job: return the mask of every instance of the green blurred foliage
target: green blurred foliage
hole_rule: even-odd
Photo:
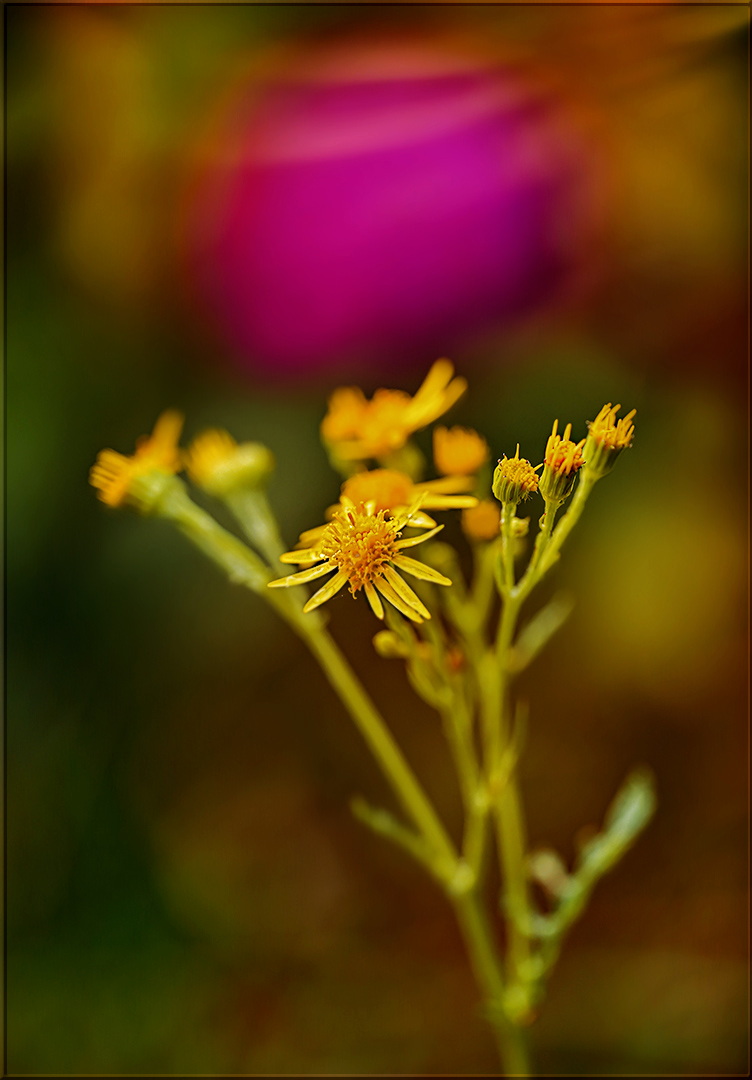
[[[10,8],[8,15],[7,644],[7,1047],[10,1072],[489,1072],[495,1062],[451,913],[416,869],[349,819],[351,794],[390,804],[384,783],[311,660],[262,605],[231,587],[166,525],[104,510],[85,481],[99,447],[127,450],[166,405],[185,410],[189,436],[210,423],[269,444],[279,461],[271,492],[288,540],[318,521],[338,490],[316,436],[330,383],[285,387],[237,375],[181,305],[175,217],[190,146],[228,72],[266,44],[375,18],[366,6],[137,7]],[[451,419],[483,430],[497,456],[515,449],[537,461],[555,416],[579,433],[607,399],[638,407],[636,444],[594,496],[555,576],[578,602],[570,622],[524,680],[532,718],[522,769],[531,838],[572,858],[577,830],[598,822],[628,767],[645,761],[656,774],[660,805],[654,824],[618,870],[602,883],[567,947],[534,1035],[540,1070],[592,1074],[742,1072],[746,1061],[747,885],[745,710],[745,195],[745,13],[700,4],[687,8],[472,8],[389,10],[380,20],[484,33],[518,63],[533,62],[573,91],[610,148],[610,225],[587,297],[500,340],[478,342],[455,360],[472,385]],[[332,623],[448,820],[456,822],[457,793],[435,718],[410,697],[399,665],[375,657],[371,614],[345,594],[331,605]]]

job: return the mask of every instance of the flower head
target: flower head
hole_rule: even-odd
[[[187,469],[192,480],[211,494],[222,496],[241,488],[256,488],[265,481],[273,469],[274,461],[272,453],[260,443],[250,442],[239,444],[224,430],[210,429],[197,436],[184,456]]]
[[[397,470],[380,468],[356,473],[342,484],[341,496],[355,504],[373,503],[375,510],[398,512],[420,502],[420,509],[433,510],[460,509],[475,506],[478,500],[472,495],[464,494],[472,484],[471,478],[464,476],[443,477],[435,480],[415,483],[407,474]],[[422,515],[427,525],[434,525],[433,521]],[[414,514],[410,522],[415,524],[418,519]]]
[[[585,464],[582,452],[585,445],[585,438],[576,444],[570,439],[572,424],[567,425],[562,436],[558,435],[558,420],[557,420],[548,439],[544,459],[544,467],[539,486],[540,493],[549,504],[560,505],[571,494],[578,470]]]
[[[313,530],[317,537],[313,546],[285,553],[281,558],[283,562],[308,566],[304,570],[269,583],[269,587],[287,587],[305,583],[331,573],[333,577],[309,599],[303,610],[308,613],[331,598],[347,583],[353,596],[363,589],[373,611],[380,620],[384,617],[382,597],[415,623],[431,618],[429,612],[398,571],[442,585],[451,585],[450,579],[403,553],[403,549],[416,545],[435,535],[444,526],[437,526],[419,536],[402,539],[401,534],[411,516],[410,511],[392,516],[370,504],[354,506],[342,506],[322,530]]]
[[[585,443],[584,453],[588,470],[600,478],[610,471],[622,450],[631,446],[634,433],[633,419],[637,410],[632,410],[624,417],[616,422],[616,415],[622,406],[608,403],[600,411],[593,422],[588,422],[589,433]]]
[[[488,459],[490,450],[484,438],[474,430],[457,426],[450,428],[441,426],[434,429],[433,436],[433,444],[434,460],[437,470],[444,475],[474,475]]]
[[[155,425],[152,434],[138,439],[135,453],[129,457],[110,449],[103,449],[89,472],[89,482],[97,490],[99,499],[111,507],[119,507],[130,504],[147,510],[151,493],[141,481],[151,473],[155,473],[162,478],[173,475],[180,470],[182,464],[178,443],[183,423],[183,415],[173,410],[162,412]]]
[[[462,511],[461,522],[463,531],[469,540],[479,542],[489,541],[498,537],[500,533],[500,507],[493,499],[485,499],[479,502],[477,506]]]
[[[498,461],[494,474],[492,488],[494,496],[502,503],[517,505],[539,489],[539,479],[535,469],[528,460],[519,457],[519,443],[514,458],[504,457]]]
[[[453,377],[454,369],[449,359],[436,360],[414,397],[400,390],[378,389],[370,400],[356,387],[342,388],[334,392],[329,402],[329,408],[321,426],[322,438],[340,460],[348,461],[380,460],[401,449],[412,434],[443,415],[463,394],[467,386],[465,378]]]

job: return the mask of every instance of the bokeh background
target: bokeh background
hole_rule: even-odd
[[[532,842],[552,844],[571,860],[578,829],[599,822],[620,780],[636,762],[654,770],[661,805],[653,825],[601,886],[567,946],[532,1036],[541,1073],[745,1073],[747,1066],[747,937],[746,534],[747,10],[744,6],[291,6],[12,6],[7,8],[7,1070],[12,1073],[489,1073],[496,1062],[450,910],[421,871],[352,821],[347,804],[353,793],[392,805],[382,779],[313,662],[268,609],[229,585],[166,525],[104,510],[87,484],[87,470],[103,445],[127,452],[167,405],[185,410],[189,435],[211,423],[271,446],[279,464],[270,489],[287,539],[317,523],[338,489],[317,438],[327,396],[340,382],[414,389],[435,357],[449,354],[472,387],[451,418],[484,431],[497,457],[515,449],[538,461],[553,418],[583,426],[606,400],[639,409],[636,444],[597,492],[557,574],[578,601],[569,624],[524,682],[532,717],[522,774]],[[412,699],[398,664],[374,656],[370,612],[345,594],[329,606],[334,628],[453,828],[459,805],[437,721]]]

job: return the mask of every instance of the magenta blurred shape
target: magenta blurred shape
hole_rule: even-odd
[[[571,267],[579,223],[587,218],[587,201],[580,194],[588,159],[576,149],[552,106],[512,76],[476,58],[410,45],[340,45],[302,54],[301,65],[243,85],[220,123],[189,214],[190,266],[195,283],[236,356],[246,365],[280,373],[342,369],[351,361],[421,362],[446,353],[467,334],[508,324],[553,297]]]

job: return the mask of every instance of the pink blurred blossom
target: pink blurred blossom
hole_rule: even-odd
[[[589,225],[590,159],[552,102],[514,75],[480,57],[423,44],[390,42],[371,44],[351,42],[306,49],[262,79],[251,75],[235,90],[212,135],[212,147],[195,186],[187,219],[188,266],[194,289],[234,356],[247,367],[283,374],[339,370],[372,360],[387,366],[436,358],[472,334],[513,325],[523,316],[554,299],[570,275]]]

